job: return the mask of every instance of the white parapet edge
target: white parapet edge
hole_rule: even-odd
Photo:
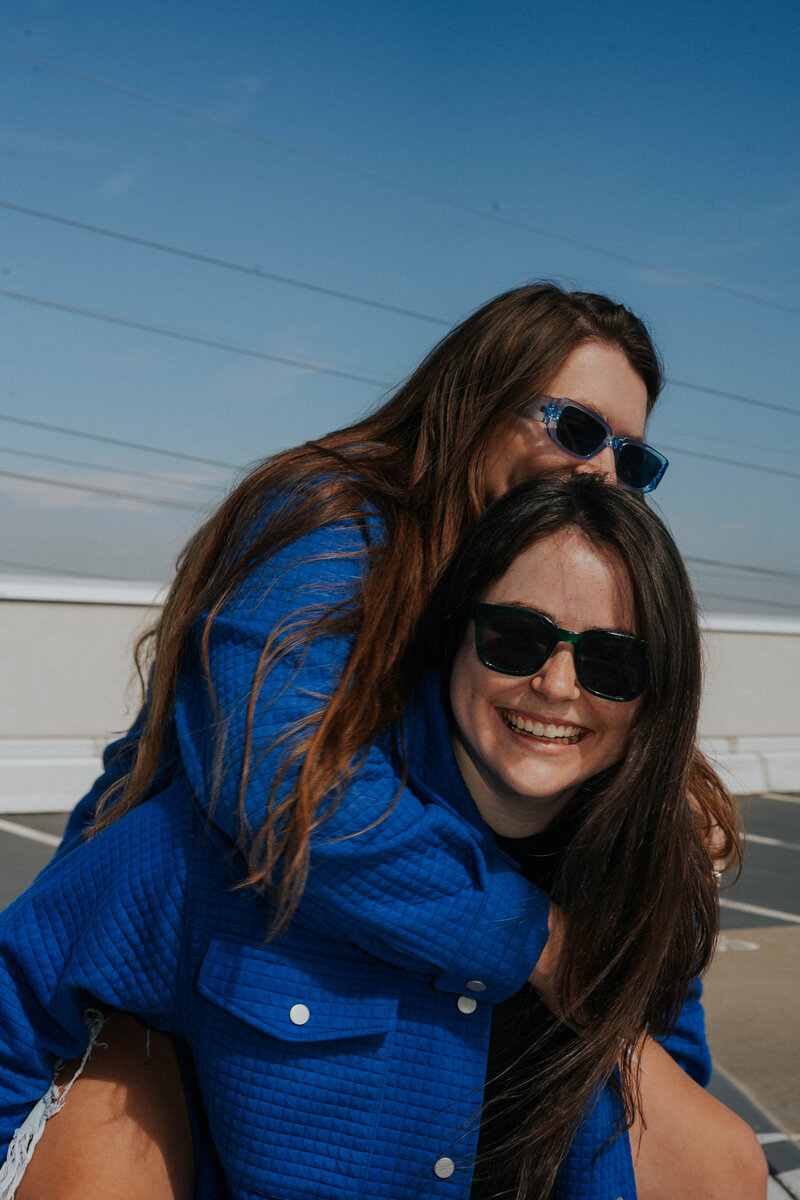
[[[699,617],[701,629],[706,632],[739,632],[744,633],[800,636],[800,618],[767,615],[726,613],[706,613],[701,611]]]
[[[29,602],[113,605],[155,607],[163,604],[169,584],[163,583],[81,578],[50,577],[46,578],[4,575],[0,574],[0,600]]]

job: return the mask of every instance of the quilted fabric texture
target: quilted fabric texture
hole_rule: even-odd
[[[312,851],[313,868],[303,901],[303,919],[332,938],[353,942],[382,960],[437,976],[440,987],[457,993],[466,978],[485,980],[487,1000],[498,1001],[516,992],[528,978],[546,940],[547,901],[490,842],[480,842],[446,806],[425,804],[409,789],[402,790],[394,763],[383,744],[375,746],[357,773],[344,801],[321,829]],[[375,520],[324,527],[296,542],[253,571],[213,625],[210,649],[212,683],[226,729],[226,771],[213,807],[213,820],[232,841],[240,835],[237,806],[245,730],[245,704],[261,653],[271,633],[297,621],[298,613],[315,613],[335,603],[346,604],[359,587],[368,560],[365,536],[374,542],[382,533]],[[278,735],[316,711],[335,683],[350,647],[346,638],[317,639],[303,657],[288,655],[270,672],[261,691],[254,724],[254,765],[246,792],[247,813],[253,829],[261,824],[275,768],[286,747],[265,754]],[[185,653],[176,706],[176,755],[202,809],[210,808],[215,716],[195,647]],[[76,812],[68,830],[69,844],[75,839],[91,805],[125,765],[125,740],[107,753],[108,770]],[[375,823],[373,829],[357,838],[338,840]],[[504,938],[486,937],[503,922]]]
[[[84,1008],[97,1001],[131,1012],[182,1037],[190,1048],[210,1129],[233,1198],[468,1197],[486,1065],[491,1005],[520,989],[547,938],[547,897],[526,881],[483,825],[454,765],[436,680],[431,680],[408,726],[411,779],[387,817],[361,836],[333,841],[377,821],[397,795],[398,777],[388,737],[374,747],[313,849],[310,881],[295,921],[283,938],[265,945],[265,901],[232,886],[238,877],[237,769],[244,738],[243,704],[268,635],[303,607],[348,600],[367,562],[362,528],[345,525],[319,531],[255,571],[215,625],[211,646],[212,680],[227,726],[227,772],[208,827],[212,708],[195,656],[187,655],[179,685],[174,743],[150,800],[86,845],[79,844],[79,832],[100,793],[124,768],[129,738],[109,749],[106,774],[72,817],[64,849],[27,894],[0,918],[0,1153],[50,1082],[55,1058],[76,1056],[86,1045]],[[246,793],[250,824],[259,824],[277,757],[261,753],[292,720],[308,717],[334,683],[347,652],[346,641],[318,641],[301,661],[281,663],[267,678],[255,718],[256,765]],[[605,1091],[579,1133],[559,1180],[559,1200],[629,1200],[635,1193],[627,1136],[608,1141],[620,1118],[615,1099]],[[689,1065],[705,1053],[699,1004],[686,1010],[680,1050]],[[219,1195],[213,1169],[202,1166],[197,1195],[205,1200]],[[478,1002],[472,1012],[458,1006],[463,994]]]
[[[139,1013],[154,1026],[179,1033],[193,1054],[201,1097],[232,1197],[245,1198],[444,1196],[467,1200],[486,1065],[491,1006],[463,980],[461,993],[478,1001],[473,1011],[461,1011],[457,995],[432,985],[436,978],[378,961],[351,943],[335,941],[297,921],[279,941],[264,943],[265,902],[234,885],[240,876],[239,855],[218,830],[209,828],[180,777],[165,790],[91,841],[58,857],[28,892],[0,918],[0,1149],[50,1083],[54,1058],[74,1056],[87,1044],[82,1012],[91,1000]],[[620,1118],[614,1097],[605,1090],[577,1137],[559,1178],[558,1200],[630,1200],[635,1192],[627,1135],[608,1141]],[[436,687],[429,687],[421,719],[408,732],[412,774],[426,773],[434,779],[415,784],[421,801],[445,803],[433,790],[439,777],[450,782],[451,815],[480,846],[485,835],[466,789],[455,787],[456,774]],[[212,1172],[203,1172],[197,1195],[207,1200],[217,1195]],[[502,945],[511,923],[503,922],[492,932]]]
[[[50,1083],[54,1057],[76,1055],[87,1042],[82,1013],[90,999],[138,1013],[156,1027],[177,1032],[192,1050],[203,1104],[232,1197],[451,1197],[467,1200],[486,1062],[491,1007],[462,983],[463,993],[479,1000],[473,1012],[461,1011],[457,995],[432,986],[431,976],[379,962],[352,944],[333,941],[295,923],[281,940],[264,944],[265,901],[236,888],[238,856],[216,830],[210,833],[184,782],[178,781],[97,837],[58,858],[0,921],[2,1024],[0,1034],[0,1147]],[[606,1094],[578,1138],[564,1173],[565,1198],[634,1196],[627,1138],[601,1149],[619,1115]],[[461,823],[478,840],[483,834],[470,823],[471,798],[463,791]]]

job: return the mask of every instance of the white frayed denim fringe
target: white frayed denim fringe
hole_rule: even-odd
[[[82,1073],[105,1021],[105,1015],[98,1010],[89,1008],[83,1013],[89,1036],[89,1043],[73,1076],[65,1085],[60,1087],[54,1080],[46,1092],[36,1104],[24,1122],[15,1132],[10,1143],[5,1161],[0,1169],[0,1200],[14,1200],[15,1194],[42,1134],[47,1120],[61,1110],[72,1086]],[[56,1077],[60,1066],[60,1061],[55,1068]]]

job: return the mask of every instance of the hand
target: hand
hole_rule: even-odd
[[[548,917],[549,936],[541,955],[530,977],[529,981],[545,1005],[558,1016],[558,990],[557,983],[564,932],[564,918],[561,909],[551,902]]]
[[[717,822],[704,811],[691,791],[687,792],[687,801],[692,812],[697,827],[706,846],[713,870],[718,880],[727,865],[726,857],[727,841],[725,833]]]

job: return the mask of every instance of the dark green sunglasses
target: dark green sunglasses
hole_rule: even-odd
[[[576,678],[586,691],[600,698],[620,702],[629,702],[641,695],[647,684],[646,642],[633,636],[611,631],[593,629],[578,633],[559,628],[547,617],[533,611],[512,606],[489,604],[473,600],[471,610],[475,626],[475,645],[479,660],[489,669],[508,676],[530,676],[540,670],[560,642],[573,645]]]

